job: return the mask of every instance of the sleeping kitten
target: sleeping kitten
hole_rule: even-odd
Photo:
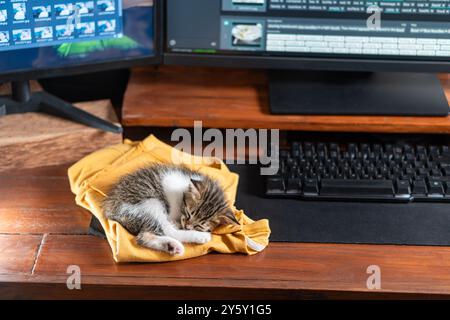
[[[103,207],[107,218],[118,222],[132,234],[136,236],[137,243],[142,246],[165,252],[174,255],[182,255],[184,251],[183,243],[195,243],[202,244],[211,241],[211,230],[222,224],[239,224],[225,199],[224,193],[216,181],[204,175],[186,168],[169,165],[152,165],[125,176],[113,187],[105,199]]]

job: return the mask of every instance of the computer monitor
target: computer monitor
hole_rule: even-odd
[[[0,82],[12,82],[13,99],[0,98],[0,115],[31,111],[43,111],[55,114],[109,131],[120,131],[120,129],[88,114],[46,93],[30,94],[28,80],[39,78],[128,67],[145,64],[159,63],[160,59],[160,11],[159,0],[0,0]]]
[[[433,73],[450,71],[450,4],[448,0],[414,0],[392,1],[335,0],[166,0],[165,64],[174,64],[261,68],[276,70],[270,72],[270,87],[271,109],[275,113],[342,114],[448,115],[449,108],[437,77]]]

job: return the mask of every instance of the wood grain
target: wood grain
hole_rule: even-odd
[[[71,193],[67,176],[68,165],[62,165],[52,169],[16,170],[0,173],[0,233],[22,233],[42,233],[87,234],[91,217],[90,213],[76,205],[74,200],[75,196]]]
[[[262,71],[252,70],[176,67],[161,67],[156,69],[152,68],[134,69],[125,97],[122,117],[124,125],[130,126],[177,127],[193,127],[193,120],[202,120],[205,127],[222,128],[277,128],[283,130],[325,131],[365,132],[442,133],[450,133],[450,117],[403,117],[367,116],[332,116],[272,115],[269,111],[266,74]],[[446,75],[441,75],[441,80],[448,98],[450,98],[450,81]]]
[[[21,275],[26,274],[31,275],[31,274],[43,235],[8,235],[0,234],[0,275]]]
[[[74,195],[70,193],[69,186],[67,178],[53,178],[15,177],[17,178],[0,175],[0,202],[2,208],[19,208],[70,209],[75,208]]]
[[[31,177],[48,179],[57,177],[59,178],[63,178],[67,177],[67,172],[68,168],[72,163],[66,163],[68,164],[63,164],[47,166],[32,168],[12,168],[2,172],[0,174],[1,177]]]
[[[74,264],[80,266],[83,275],[97,280],[96,284],[102,284],[98,277],[121,279],[128,285],[141,286],[207,287],[218,288],[288,290],[304,290],[312,292],[339,291],[368,293],[366,282],[368,275],[365,271],[369,265],[379,265],[382,271],[382,289],[379,293],[440,294],[450,294],[450,248],[429,248],[398,246],[348,245],[273,243],[262,253],[254,256],[214,254],[174,263],[148,264],[115,264],[111,262],[112,258],[108,244],[104,240],[90,236],[77,236],[49,235],[42,247],[41,256],[37,263],[35,271],[36,276],[61,276],[66,274],[67,265]]]
[[[0,117],[0,154],[0,172],[15,168],[30,168],[74,162],[93,151],[109,145],[121,143],[123,135],[104,132],[63,119],[39,113],[28,113],[24,114],[17,114]],[[77,104],[78,107],[99,117],[117,123],[117,118],[109,101],[97,101],[86,103]]]
[[[31,208],[12,208],[8,209],[0,208],[0,233],[7,234],[22,234],[26,233],[35,234],[51,233],[66,234],[88,234],[91,214],[81,208],[65,210],[56,209],[50,210]]]

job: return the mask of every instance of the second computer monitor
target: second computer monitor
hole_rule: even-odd
[[[450,69],[450,10],[448,0],[359,1],[301,0],[167,0],[167,25],[166,48],[168,62],[192,61],[202,56],[202,61],[209,61],[218,64],[227,65],[231,59],[245,61],[245,65],[269,68],[299,68],[322,69],[361,70],[437,71]],[[226,56],[227,60],[219,60],[218,56]]]
[[[0,0],[0,80],[10,81],[55,75],[65,75],[72,73],[122,67],[138,64],[158,62],[158,41],[160,29],[157,19],[159,15],[159,1],[154,0],[24,0],[8,1]]]

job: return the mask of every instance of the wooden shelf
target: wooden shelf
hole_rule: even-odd
[[[228,128],[276,128],[284,130],[366,132],[419,133],[450,133],[450,117],[396,117],[374,116],[330,116],[272,115],[269,111],[267,91],[267,78],[264,71],[210,68],[170,67],[161,67],[159,68],[142,68],[134,70],[125,96],[123,112],[123,124],[127,126],[180,127],[193,127],[193,120],[203,120],[203,127]],[[448,98],[450,100],[450,79],[447,74],[440,77]]]

